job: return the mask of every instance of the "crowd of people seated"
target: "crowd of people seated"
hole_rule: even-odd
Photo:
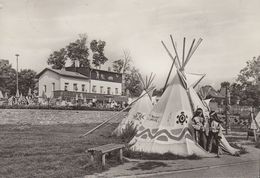
[[[113,100],[104,102],[103,101],[99,101],[96,99],[85,100],[81,99],[76,100],[75,98],[68,99],[56,98],[49,98],[39,97],[32,95],[30,96],[18,96],[20,97],[11,96],[8,98],[3,99],[3,100],[0,104],[0,105],[15,106],[55,106],[60,107],[77,106],[81,107],[80,106],[92,108],[105,109],[109,109],[120,110],[126,107],[128,103],[124,102],[117,102]]]

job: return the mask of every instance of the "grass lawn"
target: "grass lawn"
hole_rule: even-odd
[[[0,175],[3,177],[81,177],[88,174],[93,174],[94,169],[85,165],[89,165],[89,155],[85,154],[85,149],[109,143],[119,143],[120,140],[109,136],[114,127],[115,129],[115,124],[106,127],[95,132],[95,134],[91,134],[86,137],[80,138],[78,137],[98,124],[83,124],[75,125],[67,124],[65,125],[30,125],[26,126],[10,125],[0,125]]]

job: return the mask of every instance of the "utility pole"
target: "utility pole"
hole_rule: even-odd
[[[226,136],[228,133],[228,106],[229,102],[228,95],[228,86],[224,87],[226,88],[225,97],[225,110],[226,124]]]
[[[19,96],[19,92],[18,83],[18,60],[19,54],[14,55],[16,56],[17,67],[16,74],[16,96]]]

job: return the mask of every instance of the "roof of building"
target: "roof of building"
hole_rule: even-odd
[[[122,73],[119,73],[108,71],[96,69],[85,67],[66,67],[65,70],[67,71],[76,72],[81,74],[94,80],[106,81],[113,82],[122,83]]]
[[[48,70],[53,72],[59,75],[63,76],[77,78],[88,79],[90,78],[79,73],[70,71],[67,71],[64,69],[59,70],[57,69],[46,68],[43,70],[38,74],[37,75],[38,78],[46,71]]]

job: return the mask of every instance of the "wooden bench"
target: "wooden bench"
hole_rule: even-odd
[[[105,166],[106,156],[109,153],[113,151],[119,150],[119,155],[120,161],[122,161],[123,155],[123,151],[122,149],[126,146],[123,144],[108,144],[104,145],[88,149],[87,152],[91,154],[91,160],[93,164],[94,160],[94,155],[97,154],[101,154],[102,156],[102,166]]]

